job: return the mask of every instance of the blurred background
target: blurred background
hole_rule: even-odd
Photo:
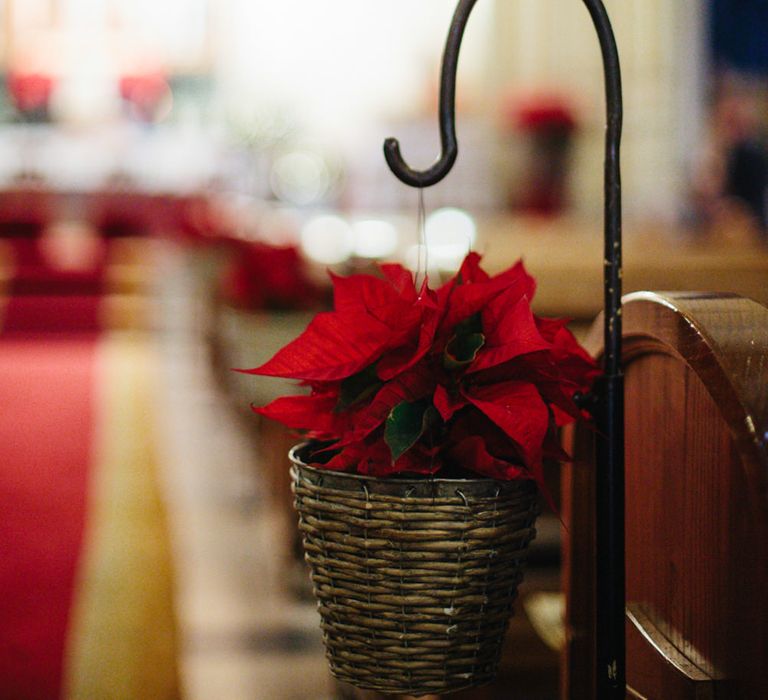
[[[409,165],[426,168],[440,151],[436,115],[440,55],[455,3],[450,0],[317,0],[0,0],[0,384],[5,408],[0,427],[0,697],[285,699],[363,697],[333,684],[325,668],[317,618],[297,546],[285,455],[295,438],[249,410],[295,387],[230,371],[261,364],[330,302],[326,271],[365,272],[384,259],[415,266],[419,258],[418,194],[391,176],[380,150],[385,136],[398,136]],[[447,179],[424,193],[429,267],[433,280],[453,271],[469,249],[481,252],[488,271],[500,271],[522,257],[540,284],[533,308],[540,314],[572,317],[575,331],[586,329],[602,306],[602,177],[604,110],[601,59],[588,14],[577,0],[482,0],[469,21],[461,56],[457,88],[459,160]],[[768,14],[763,0],[606,0],[619,45],[626,98],[623,152],[625,289],[731,290],[768,303]],[[544,517],[497,684],[469,697],[556,698],[560,644],[559,522],[555,515]]]

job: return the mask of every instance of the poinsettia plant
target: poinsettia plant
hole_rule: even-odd
[[[434,291],[426,282],[418,289],[410,272],[396,264],[381,265],[381,277],[360,274],[347,277],[332,276],[335,310],[317,315],[302,334],[262,366],[245,372],[301,380],[310,394],[280,398],[254,411],[305,433],[311,441],[307,459],[313,466],[374,476],[404,475],[481,476],[499,479],[535,478],[541,484],[544,458],[563,459],[556,428],[582,417],[573,394],[587,391],[600,371],[566,326],[567,320],[540,318],[530,308],[536,284],[521,262],[493,277],[482,270],[478,253],[469,254],[454,277]]]

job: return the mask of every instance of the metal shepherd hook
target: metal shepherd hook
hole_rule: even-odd
[[[608,16],[602,0],[582,0],[591,17],[599,39],[603,59],[607,118],[604,178],[605,215],[604,220],[604,335],[603,376],[595,383],[590,409],[596,421],[596,621],[596,686],[598,699],[624,699],[626,682],[625,663],[624,447],[624,428],[623,379],[621,364],[622,321],[621,316],[621,213],[620,146],[622,123],[622,97],[620,68],[617,47]],[[450,172],[458,153],[455,125],[455,85],[459,50],[468,18],[477,0],[460,0],[454,14],[444,50],[441,72],[439,119],[442,152],[437,161],[425,171],[414,170],[403,160],[397,139],[389,138],[384,143],[385,158],[391,170],[403,183],[420,189],[436,184]]]

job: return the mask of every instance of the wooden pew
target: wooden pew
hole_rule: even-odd
[[[626,394],[627,602],[627,659],[628,697],[661,700],[684,698],[768,698],[768,369],[768,308],[735,295],[645,292],[628,296],[624,310]],[[575,700],[594,697],[594,633],[589,624],[594,606],[594,557],[592,435],[582,427],[567,436],[577,461],[564,472],[563,496],[567,650],[563,658],[564,697]],[[591,352],[600,353],[602,321],[598,319],[587,343]]]

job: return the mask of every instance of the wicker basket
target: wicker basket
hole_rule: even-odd
[[[385,693],[419,695],[450,692],[487,683],[494,678],[517,587],[521,580],[528,544],[535,535],[533,526],[538,510],[535,485],[531,481],[378,479],[315,469],[301,462],[303,446],[296,446],[290,453],[295,504],[322,622],[325,645],[332,672],[339,680]]]

